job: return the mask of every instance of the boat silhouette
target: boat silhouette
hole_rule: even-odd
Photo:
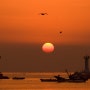
[[[52,79],[51,78],[45,79],[40,79],[42,83],[43,82],[69,82],[78,83],[85,82],[89,79],[81,76],[83,75],[81,75],[77,72],[76,72],[72,74],[68,74],[68,78],[61,77],[60,75],[53,76],[55,77]],[[68,72],[67,71],[67,73],[68,73]]]
[[[39,79],[43,82],[57,82],[57,79],[53,79],[50,78],[46,79]]]
[[[8,76],[4,76],[0,71],[0,79],[9,79],[9,77]]]
[[[13,77],[12,79],[17,80],[21,80],[26,78],[24,77]]]

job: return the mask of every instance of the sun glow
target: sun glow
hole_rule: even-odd
[[[42,50],[47,53],[50,53],[54,51],[54,45],[51,43],[44,43],[42,47]]]

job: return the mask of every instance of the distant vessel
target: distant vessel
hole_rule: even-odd
[[[43,79],[39,79],[43,82],[58,82],[58,80],[62,82],[66,81],[64,80],[66,79],[62,77],[59,75],[55,76],[54,77],[54,78]]]
[[[8,76],[4,76],[0,71],[0,79],[9,79],[9,77]]]
[[[11,79],[20,80],[25,79],[25,77],[14,77]]]
[[[39,79],[43,82],[57,82],[57,79],[53,79],[49,78],[51,79]]]

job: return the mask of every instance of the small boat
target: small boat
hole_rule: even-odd
[[[26,78],[24,77],[13,77],[12,79],[17,80],[21,80]]]
[[[0,79],[9,79],[9,77],[7,76],[3,76],[1,77],[0,75]]]
[[[39,79],[43,82],[57,82],[57,79],[53,79],[49,78],[51,79]]]
[[[65,78],[64,78],[59,75],[55,76],[53,77],[55,78],[50,79],[52,78],[46,79],[39,79],[43,82],[59,82],[57,81],[62,82],[66,81],[65,80]]]
[[[9,77],[8,76],[4,76],[0,71],[0,79],[9,79]]]

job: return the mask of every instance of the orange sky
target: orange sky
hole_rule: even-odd
[[[90,35],[90,0],[0,0],[0,42],[21,43],[37,43],[48,42],[64,44],[89,44],[90,46],[90,39],[89,41]],[[48,13],[48,15],[42,16],[38,13],[42,13],[40,12],[44,12]],[[62,35],[59,34],[59,31],[63,31]]]

